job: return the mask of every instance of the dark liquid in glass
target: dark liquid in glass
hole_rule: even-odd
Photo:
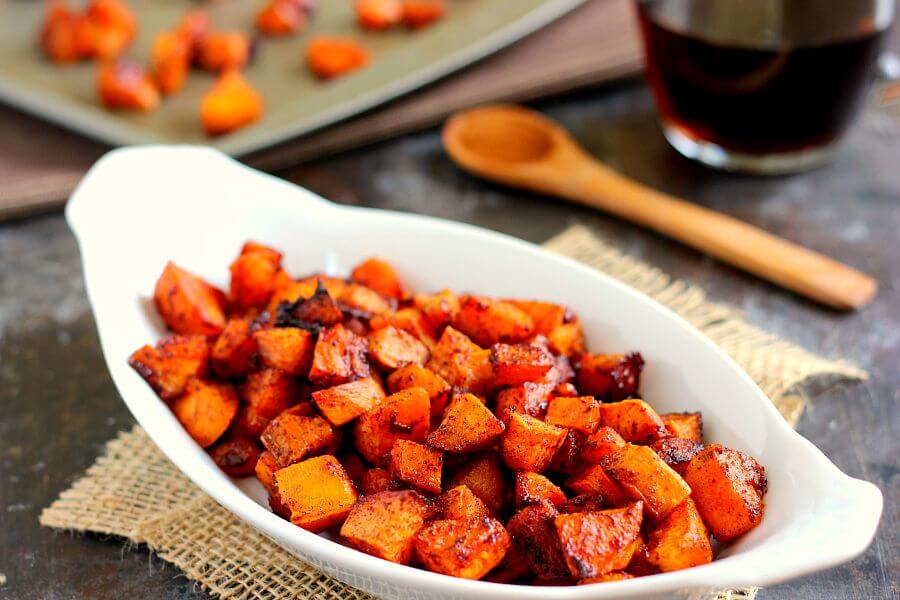
[[[702,37],[678,26],[677,19],[667,19],[664,11],[656,10],[667,1],[641,3],[637,8],[645,42],[647,76],[664,122],[692,138],[714,143],[729,150],[750,154],[793,152],[826,145],[838,137],[855,114],[866,93],[868,76],[877,57],[884,32],[862,22],[854,24],[846,37],[803,44],[775,39],[754,41],[738,34],[735,39]],[[726,29],[739,32],[740,25],[733,22]],[[743,15],[734,17],[746,19],[750,28],[753,19]],[[836,19],[847,15],[831,15]]]

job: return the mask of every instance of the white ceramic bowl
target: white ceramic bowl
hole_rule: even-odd
[[[527,243],[470,226],[401,213],[336,206],[303,189],[245,167],[212,150],[191,147],[147,147],[111,151],[92,168],[71,199],[65,213],[81,248],[86,286],[109,371],[129,410],[175,465],[220,504],[303,559],[344,582],[384,598],[439,597],[508,599],[689,597],[716,588],[770,584],[836,565],[859,555],[872,540],[882,509],[882,497],[875,485],[845,476],[816,448],[788,426],[754,382],[719,348],[673,313],[639,293],[591,269]],[[169,259],[227,289],[229,264],[247,238],[284,250],[288,272],[324,271],[343,275],[362,258],[376,253],[390,260],[415,289],[451,288],[507,296],[543,299],[568,304],[581,316],[591,348],[597,351],[639,350],[647,362],[642,383],[643,396],[660,411],[702,410],[708,438],[755,456],[767,469],[769,487],[763,524],[728,548],[713,564],[625,581],[574,587],[529,587],[463,580],[386,562],[337,544],[285,522],[267,509],[261,488],[253,479],[234,481],[225,476],[185,432],[167,408],[125,361],[132,351],[165,333],[150,301],[155,280]]]

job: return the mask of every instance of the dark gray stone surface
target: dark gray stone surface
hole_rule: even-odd
[[[803,388],[811,403],[798,428],[847,473],[876,482],[888,500],[877,539],[863,557],[838,568],[765,589],[760,599],[897,598],[900,593],[900,526],[896,501],[900,494],[898,460],[900,369],[900,126],[881,109],[871,108],[830,167],[792,177],[758,178],[720,174],[700,168],[675,155],[662,140],[647,93],[641,84],[628,83],[604,89],[587,91],[536,105],[568,126],[591,151],[616,168],[644,182],[756,224],[866,270],[878,278],[882,289],[873,303],[858,313],[840,314],[828,311],[641,229],[588,210],[482,183],[457,170],[441,153],[437,131],[429,131],[293,169],[283,176],[339,202],[416,212],[469,222],[540,243],[574,222],[589,224],[630,254],[707,289],[713,299],[739,306],[752,322],[823,355],[852,360],[872,372],[868,383],[821,382]],[[37,514],[92,463],[107,440],[133,423],[105,371],[82,287],[77,249],[60,215],[0,225],[0,545],[0,571],[8,580],[0,586],[0,597],[23,598],[137,597],[156,598],[205,597],[191,582],[142,548],[126,548],[120,540],[57,533],[37,526]]]

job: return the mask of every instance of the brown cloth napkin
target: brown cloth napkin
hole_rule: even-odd
[[[267,599],[361,599],[370,597],[314,569],[232,515],[190,482],[160,451],[139,426],[107,443],[106,451],[79,481],[41,514],[40,523],[45,526],[119,536],[148,547],[216,597]],[[790,424],[795,424],[803,409],[804,400],[795,387],[816,375],[862,380],[867,374],[847,363],[826,360],[745,322],[734,309],[708,301],[703,290],[671,278],[659,269],[628,257],[599,239],[587,229],[576,225],[544,244],[548,249],[573,258],[606,273],[639,290],[677,312],[729,353],[756,381]],[[722,590],[708,595],[709,600],[753,600],[757,588],[736,590]]]
[[[251,165],[269,171],[275,171],[304,161],[436,124],[454,111],[489,101],[522,101],[559,93],[637,73],[640,67],[640,52],[630,0],[589,0],[585,5],[507,49],[431,86],[350,120],[256,153],[243,159]],[[86,171],[109,147],[7,107],[0,106],[0,220],[59,208]]]

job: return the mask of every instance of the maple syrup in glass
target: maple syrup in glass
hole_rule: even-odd
[[[894,0],[642,0],[636,4],[644,44],[647,79],[657,104],[666,137],[680,153],[713,166],[733,170],[766,173],[786,173],[816,166],[824,162],[862,105],[880,48],[894,13]]]

